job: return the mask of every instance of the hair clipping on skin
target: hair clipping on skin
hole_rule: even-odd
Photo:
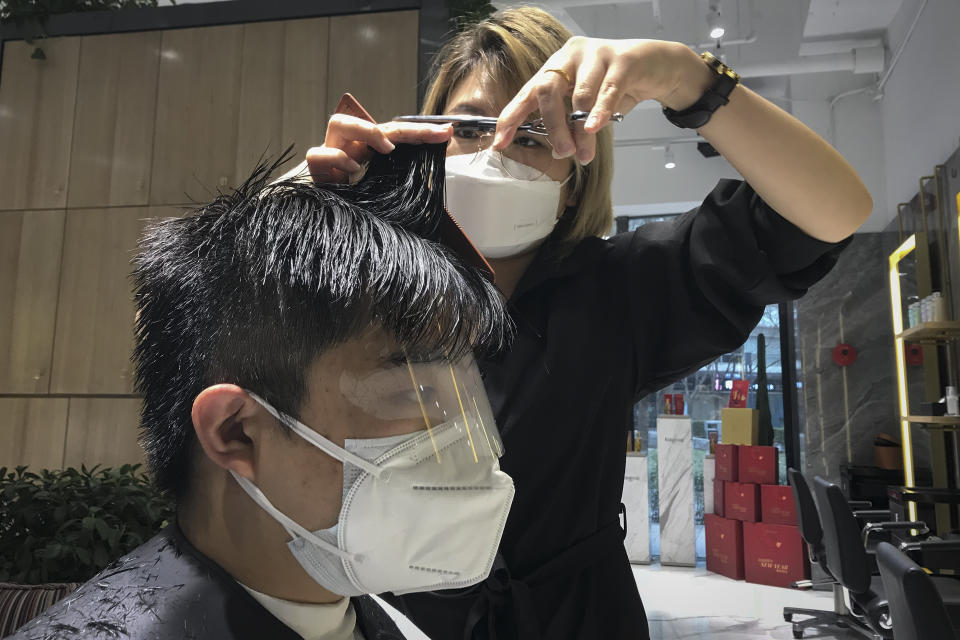
[[[448,211],[444,209],[445,214],[439,222],[436,230],[438,241],[462,258],[465,263],[483,273],[491,282],[495,282],[495,272]],[[362,106],[356,98],[350,93],[344,93],[340,99],[334,111],[335,114],[345,114],[365,120],[372,123],[377,122]],[[444,188],[441,183],[440,188]]]

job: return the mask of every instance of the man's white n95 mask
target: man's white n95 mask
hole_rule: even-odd
[[[282,414],[253,392],[249,395],[298,435],[343,463],[344,483],[338,524],[328,529],[309,531],[278,510],[250,480],[230,472],[252,499],[283,526],[292,538],[287,546],[306,572],[323,587],[345,596],[389,592],[398,594],[469,586],[487,578],[500,541],[514,493],[512,478],[500,470],[498,460],[504,451],[475,362],[470,358],[453,363],[444,360],[416,363],[406,361],[358,376],[344,372],[339,386],[344,398],[382,424],[416,425],[416,429],[388,436],[346,439],[342,448],[292,417]]]

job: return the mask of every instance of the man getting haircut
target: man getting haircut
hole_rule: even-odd
[[[268,181],[281,162],[260,165],[244,185],[185,216],[152,223],[141,239],[133,273],[137,311],[135,358],[137,389],[143,396],[142,437],[153,481],[176,499],[176,521],[17,632],[14,638],[388,639],[404,637],[367,593],[399,593],[467,586],[487,578],[513,497],[513,481],[498,468],[503,449],[473,356],[491,354],[505,347],[512,331],[501,297],[462,237],[446,244],[451,224],[443,205],[444,146],[399,146],[391,155],[374,158],[364,179],[353,185],[317,185],[308,180]]]

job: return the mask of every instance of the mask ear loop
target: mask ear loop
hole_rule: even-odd
[[[263,399],[256,394],[248,390],[248,395],[259,404],[275,418],[290,428],[301,437],[334,458],[342,462],[348,462],[362,469],[375,477],[379,480],[385,482],[389,480],[390,472],[381,468],[367,460],[335,444],[292,417],[281,413]]]
[[[342,559],[357,562],[363,562],[365,558],[362,554],[352,554],[318,537],[312,532],[304,528],[274,506],[258,487],[248,479],[239,475],[234,470],[228,470],[240,486],[250,497],[256,503],[284,527],[288,534],[293,538],[299,537],[308,541]]]

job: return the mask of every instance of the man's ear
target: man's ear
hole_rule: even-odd
[[[215,464],[224,469],[231,470],[248,479],[255,480],[255,446],[256,436],[259,432],[255,424],[262,413],[259,406],[241,387],[229,384],[218,384],[205,389],[195,398],[192,408],[192,420],[198,440],[206,456]]]

